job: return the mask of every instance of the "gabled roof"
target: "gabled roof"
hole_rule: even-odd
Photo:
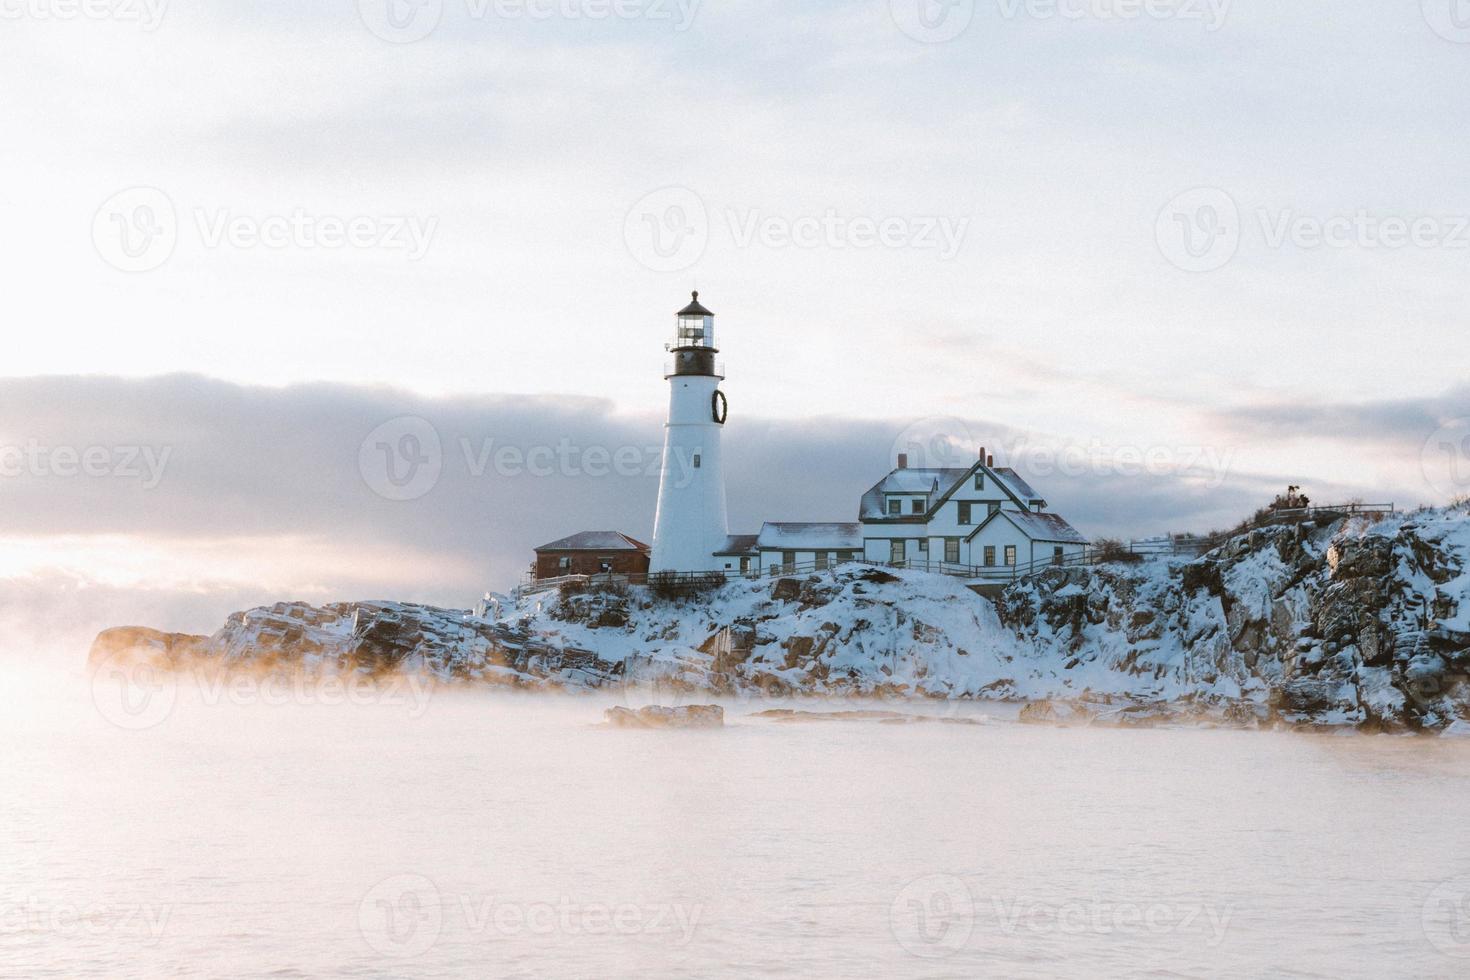
[[[738,556],[755,555],[758,535],[754,534],[728,535],[723,547],[713,553],[722,556]]]
[[[1088,544],[1087,539],[1058,514],[1048,512],[1038,513],[1027,511],[1010,511],[1002,509],[990,515],[968,535],[967,540],[973,540],[982,530],[993,522],[1003,518],[1008,520],[1032,541],[1055,543]]]
[[[862,528],[860,523],[837,522],[797,523],[787,522],[765,522],[756,542],[761,550],[862,550],[864,546]]]
[[[550,551],[650,551],[650,546],[619,532],[613,531],[583,531],[535,548],[535,552]]]
[[[860,504],[860,520],[877,520],[887,517],[885,501],[888,494],[935,494],[956,484],[969,473],[971,469],[951,468],[903,468],[893,470],[864,494]],[[903,515],[916,518],[920,515]]]
[[[1016,495],[1029,501],[1043,499],[1014,469],[1007,467],[996,467],[991,471],[1013,490]]]
[[[966,468],[911,468],[895,469],[865,493],[860,504],[859,520],[893,523],[925,523],[932,519],[935,512],[977,471],[988,474],[999,488],[1021,508],[1026,509],[1030,501],[1041,499],[1011,468],[991,468],[978,462]],[[887,495],[897,493],[930,493],[931,497],[926,514],[887,515],[885,502]]]

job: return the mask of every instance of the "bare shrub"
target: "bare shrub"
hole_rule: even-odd
[[[1092,552],[1098,561],[1108,563],[1137,563],[1143,561],[1143,556],[1135,553],[1124,543],[1118,539],[1108,538],[1100,538],[1093,543]]]

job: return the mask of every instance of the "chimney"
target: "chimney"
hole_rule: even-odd
[[[979,461],[983,466],[986,462],[987,457],[985,447],[979,447]]]
[[[993,468],[995,464],[993,455],[987,457],[987,467]]]
[[[897,469],[906,469],[908,464],[908,455],[902,453],[897,455]]]

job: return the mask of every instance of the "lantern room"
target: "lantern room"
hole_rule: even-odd
[[[671,348],[677,350],[688,348],[698,348],[714,350],[713,313],[699,303],[699,291],[693,291],[691,302],[677,314],[676,336]]]

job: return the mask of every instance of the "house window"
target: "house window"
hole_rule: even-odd
[[[856,555],[854,551],[838,551],[838,559],[842,561],[850,561],[855,559]]]
[[[557,559],[557,568],[564,571],[570,569],[571,560],[569,556],[562,556]]]
[[[945,541],[944,560],[946,563],[957,564],[960,560],[959,556],[960,552],[960,538],[947,538]]]
[[[890,563],[895,564],[902,564],[905,559],[905,543],[904,539],[891,539],[890,544]]]
[[[888,500],[888,514],[891,516],[900,516],[902,512],[902,499],[897,497],[890,497]]]
[[[975,475],[974,484],[974,490],[984,490],[985,486],[985,478],[983,473],[977,471]]]
[[[911,513],[916,514],[923,514],[926,508],[924,498],[914,498],[911,502]]]
[[[988,567],[993,567],[996,563],[996,550],[994,546],[984,546],[984,565]]]
[[[918,540],[918,551],[923,554],[927,554],[929,550],[929,542],[927,538],[922,538]]]
[[[692,466],[696,469],[701,468],[701,454],[693,454]]]
[[[599,558],[599,571],[603,573],[610,573],[613,569],[613,562],[611,558]]]
[[[1001,507],[1000,503],[996,502],[992,502],[988,504],[988,514],[991,515],[998,513]]]
[[[749,572],[750,568],[750,557],[740,557],[740,570],[743,574]]]
[[[1008,566],[1015,566],[1017,563],[1017,549],[1015,545],[1007,545],[1005,548],[1005,564]]]
[[[793,570],[796,563],[796,552],[792,551],[782,551],[782,564],[787,571]]]
[[[1062,564],[1064,556],[1064,549],[1060,546],[1054,547],[1053,560],[1053,564],[1058,565]]]
[[[958,502],[958,524],[963,525],[969,525],[973,523],[972,516],[972,509],[971,502]]]

